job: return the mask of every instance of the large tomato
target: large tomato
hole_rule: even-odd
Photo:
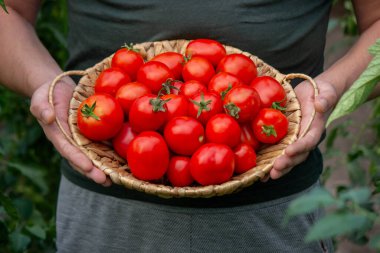
[[[166,101],[169,101],[166,103],[167,109],[167,119],[168,121],[173,118],[175,117],[182,116],[187,116],[188,112],[189,103],[187,98],[186,97],[182,95],[168,94],[169,95],[164,95],[160,98]]]
[[[179,93],[187,97],[187,98],[191,98],[201,93],[201,92],[206,93],[207,91],[207,89],[205,85],[198,81],[194,80],[192,80],[185,82],[180,88],[180,89]]]
[[[112,58],[111,65],[113,67],[118,67],[125,71],[131,79],[132,81],[136,80],[136,75],[139,68],[144,64],[144,60],[142,56],[135,50],[134,50],[132,46],[125,46],[124,48],[117,50]]]
[[[224,72],[219,72],[211,79],[208,85],[208,89],[211,91],[214,91],[221,95],[223,99],[229,90],[236,86],[240,84],[240,81],[235,75]]]
[[[192,184],[194,180],[191,175],[190,170],[190,158],[183,156],[174,156],[170,159],[169,166],[167,172],[167,176],[170,183],[174,186],[179,187],[183,187],[188,186]]]
[[[77,124],[80,131],[83,135],[89,139],[96,141],[102,141],[107,140],[115,136],[121,128],[123,123],[124,118],[123,111],[117,100],[108,94],[96,94],[89,97],[82,102],[79,107],[77,113]]]
[[[258,94],[254,89],[248,86],[242,85],[233,88],[227,93],[223,101],[223,105],[226,113],[234,117],[240,123],[244,123],[252,120],[257,113],[260,109],[260,98]]]
[[[248,124],[242,124],[241,127],[241,139],[240,137],[241,143],[245,143],[248,144],[256,151],[259,149],[260,145],[260,143],[256,138],[251,127],[250,123],[246,123]]]
[[[252,122],[252,128],[254,132],[255,136],[260,142],[269,144],[273,144],[278,142],[286,136],[288,129],[289,124],[287,119],[285,115],[278,110],[270,108],[263,108]]]
[[[137,178],[141,180],[149,181],[156,180],[160,179],[166,172],[169,164],[169,151],[167,146],[162,136],[156,132],[151,131],[147,131],[140,134],[132,140],[128,147],[127,154],[128,160],[128,164],[132,174]]]
[[[256,166],[256,153],[252,147],[248,144],[244,143],[241,143],[236,147],[234,151],[235,155],[235,173],[240,174],[245,172],[251,169]]]
[[[219,63],[217,68],[217,72],[221,72],[221,71],[236,75],[244,84],[249,85],[252,80],[257,77],[257,69],[255,63],[248,57],[242,54],[229,54],[224,57]]]
[[[235,119],[228,115],[223,113],[224,114],[217,114],[212,117],[207,123],[206,128],[206,138],[207,142],[226,144],[232,148],[239,144],[241,135],[241,130],[239,125]]]
[[[193,118],[189,117],[175,117],[166,124],[164,131],[164,136],[167,143],[170,149],[177,154],[184,155],[192,155],[205,141],[204,132],[204,128],[201,123]]]
[[[162,88],[162,84],[166,82],[169,79],[173,79],[173,75],[169,68],[164,64],[160,62],[156,61],[150,61],[141,66],[137,73],[137,81],[141,83],[145,84],[151,89],[153,93],[157,94]]]
[[[206,58],[212,65],[216,67],[220,61],[226,54],[226,50],[222,44],[217,41],[209,39],[198,39],[191,41],[187,46],[185,55],[188,57],[200,56]]]
[[[106,93],[112,95],[110,96],[115,96],[115,95],[117,91],[121,86],[126,84],[130,82],[130,78],[125,72],[118,68],[109,68],[101,72],[96,80],[94,89],[96,94],[97,93]]]
[[[193,57],[188,61],[186,62],[183,68],[182,72],[182,76],[184,81],[196,80],[206,85],[208,84],[208,83],[214,75],[215,73],[214,67],[212,65],[208,60],[202,57]]]
[[[159,98],[152,94],[148,94],[136,99],[132,106],[130,110],[129,116],[129,120],[132,128],[135,132],[139,133],[145,131],[150,131],[148,130],[154,131],[159,129],[163,126],[166,121],[167,117],[167,110],[166,101]]]
[[[204,125],[206,125],[207,121],[213,116],[223,111],[222,102],[222,101],[219,95],[213,92],[208,92],[210,93],[201,93],[195,96],[191,99],[191,103],[189,105],[188,114],[189,116],[197,119]]]
[[[232,176],[234,172],[235,163],[234,158],[234,154],[230,147],[223,144],[207,143],[202,146],[195,152],[191,158],[190,165],[190,170],[191,174],[195,181],[202,185],[210,185],[221,184],[228,181]]]
[[[182,54],[174,52],[166,52],[155,56],[149,61],[157,61],[162,63],[166,65],[171,71],[174,77],[174,79],[181,79],[182,70],[184,62],[184,58]]]
[[[133,132],[131,127],[129,123],[125,122],[122,127],[120,131],[118,133],[112,140],[112,145],[115,150],[119,155],[125,159],[127,159],[127,150],[129,143],[138,135],[134,132]]]
[[[256,78],[251,82],[250,86],[257,91],[260,97],[261,103],[261,108],[265,108],[284,109],[286,102],[286,93],[284,89],[280,83],[275,79],[269,76],[262,76]]]
[[[124,85],[118,89],[115,96],[118,101],[122,107],[125,114],[126,115],[128,115],[131,107],[133,103],[136,99],[148,94],[151,94],[151,90],[149,89],[147,85],[140,83],[136,82],[132,82]]]

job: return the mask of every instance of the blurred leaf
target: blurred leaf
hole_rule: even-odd
[[[296,199],[289,204],[283,223],[287,225],[287,223],[291,217],[298,215],[309,213],[319,208],[324,207],[330,206],[339,203],[326,189],[322,188],[316,188],[308,193]]]
[[[48,187],[45,181],[43,171],[39,168],[29,165],[25,165],[20,163],[8,162],[7,161],[8,166],[9,166],[16,169],[23,175],[28,178],[32,182],[41,189],[42,193],[44,194],[48,192]]]
[[[361,187],[363,188],[351,189],[349,190],[340,194],[339,197],[342,201],[347,201],[349,200],[354,202],[358,204],[363,204],[369,201],[370,197],[371,197],[371,193],[370,189],[366,187]]]
[[[46,233],[44,229],[40,226],[35,224],[36,225],[31,226],[27,226],[26,229],[29,232],[33,235],[39,238],[44,240],[45,238],[46,240]]]
[[[39,27],[40,29],[44,29],[51,33],[54,37],[57,42],[59,42],[62,47],[62,48],[66,49],[67,47],[67,41],[65,36],[61,31],[58,26],[54,25],[56,24],[48,23],[42,23]]]
[[[0,5],[5,12],[8,13],[6,6],[4,2],[4,0],[0,0]]]
[[[348,90],[343,95],[336,106],[334,110],[330,116],[327,122],[327,126],[334,120],[335,120],[354,111],[355,110],[366,101],[368,97],[376,85],[380,80],[380,56],[378,53],[380,49],[380,40],[377,40],[376,44],[372,46],[369,50],[371,52],[375,52],[376,54],[366,69]]]
[[[12,248],[15,252],[23,252],[28,246],[31,241],[31,238],[19,232],[16,231],[12,233],[9,236]]]
[[[11,199],[6,196],[1,192],[0,193],[0,203],[4,208],[6,212],[11,218],[16,220],[17,219],[19,218],[18,215],[16,207],[13,204]]]
[[[32,216],[33,212],[33,204],[30,200],[23,198],[17,198],[13,200],[14,205],[17,209],[18,212],[23,220],[27,220]]]
[[[9,233],[6,225],[1,221],[0,222],[0,247],[8,242],[9,238],[8,237],[8,233]]]
[[[351,184],[353,185],[351,186],[363,186],[367,185],[367,183],[366,174],[364,170],[360,165],[358,161],[359,160],[353,160],[347,163],[347,168]]]
[[[380,251],[380,234],[375,234],[377,235],[373,235],[370,240],[368,245],[372,248]]]
[[[322,218],[318,221],[315,224],[309,231],[305,239],[306,242],[308,242],[325,239],[350,233],[360,230],[364,227],[368,227],[370,220],[365,216],[349,213],[332,213]]]

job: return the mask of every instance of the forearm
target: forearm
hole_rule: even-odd
[[[30,97],[37,88],[42,84],[52,79],[58,74],[62,72],[60,68],[43,45],[38,38],[34,29],[33,25],[12,8],[8,7],[9,15],[1,10],[0,17],[1,22],[0,29],[0,83],[13,90],[19,93]]]

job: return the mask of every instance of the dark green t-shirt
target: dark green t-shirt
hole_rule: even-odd
[[[327,0],[306,1],[302,0],[188,0],[141,0],[137,1],[125,0],[80,0],[69,0],[69,31],[68,42],[70,57],[66,69],[87,69],[111,54],[126,42],[131,43],[176,39],[212,38],[256,55],[283,73],[304,73],[316,77],[323,69],[325,39],[331,2]],[[207,199],[163,199],[114,185],[109,188],[104,188],[88,180],[71,169],[64,160],[62,168],[63,175],[73,182],[88,189],[117,197],[135,199],[173,205],[213,207],[238,205],[266,201],[298,192],[308,187],[317,181],[322,170],[322,159],[319,149],[314,149],[306,161],[293,169],[290,173],[278,180],[270,180],[265,183],[257,183],[235,194]]]

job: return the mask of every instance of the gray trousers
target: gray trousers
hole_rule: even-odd
[[[290,202],[303,192],[264,203],[225,208],[189,208],[168,206],[112,197],[92,192],[77,186],[73,184],[63,177],[61,181],[57,211],[57,248],[59,253],[66,253],[157,252],[247,252],[272,253],[279,252],[305,253],[333,252],[331,240],[328,240],[306,244],[302,241],[308,229],[321,215],[321,211],[292,219],[285,228],[281,224],[287,207]],[[305,191],[318,186],[315,185]]]

